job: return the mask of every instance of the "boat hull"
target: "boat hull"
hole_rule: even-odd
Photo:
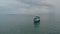
[[[41,21],[39,20],[34,20],[34,23],[39,23]]]

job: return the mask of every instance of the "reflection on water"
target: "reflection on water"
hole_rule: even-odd
[[[35,28],[39,28],[40,22],[34,22],[34,26]]]

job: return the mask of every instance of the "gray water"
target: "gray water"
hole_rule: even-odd
[[[32,15],[0,15],[0,34],[60,34],[60,26],[59,28],[60,24],[60,23],[59,19],[60,21],[59,17],[56,16],[56,17],[51,16],[47,15],[40,15],[40,23],[36,24],[34,24],[33,19],[34,16]],[[55,21],[55,19],[56,19],[56,20]]]

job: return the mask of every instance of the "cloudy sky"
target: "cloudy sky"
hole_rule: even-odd
[[[58,4],[59,0],[0,0],[0,14],[45,14],[46,12],[46,14],[50,12],[51,8],[54,8],[52,7],[56,8],[58,8],[56,7],[60,4]],[[56,6],[56,4],[57,4],[57,5]]]

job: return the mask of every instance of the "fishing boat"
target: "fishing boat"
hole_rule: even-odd
[[[34,19],[34,23],[40,22],[40,17],[39,16],[35,16]]]

